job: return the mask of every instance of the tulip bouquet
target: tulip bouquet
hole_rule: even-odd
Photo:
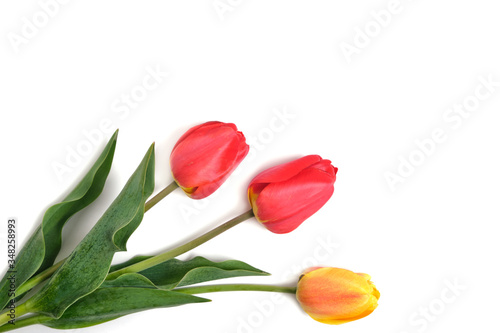
[[[7,270],[0,284],[0,332],[37,324],[58,329],[82,328],[110,321],[129,314],[154,308],[177,306],[210,301],[197,294],[227,291],[258,291],[292,293],[306,313],[319,322],[330,324],[339,324],[365,317],[375,309],[380,295],[367,274],[355,273],[344,269],[328,267],[313,267],[302,273],[295,287],[252,284],[202,284],[211,281],[233,277],[269,275],[268,273],[237,260],[215,262],[199,256],[183,262],[176,258],[246,220],[254,218],[270,231],[279,234],[291,232],[323,206],[333,194],[337,170],[329,161],[317,155],[309,155],[262,171],[248,184],[249,209],[212,230],[180,246],[153,256],[136,256],[123,263],[112,265],[113,255],[119,251],[125,251],[128,239],[141,223],[145,213],[178,187],[192,199],[202,199],[216,191],[247,155],[249,148],[242,133],[232,124],[212,121],[191,128],[176,143],[170,155],[170,162],[173,182],[150,199],[154,191],[155,162],[154,143],[150,148],[119,194],[95,225],[66,259],[55,262],[62,243],[62,229],[70,217],[96,200],[102,191],[111,167],[118,133],[114,134],[90,170],[63,200],[47,209],[40,224],[17,255],[12,252]]]

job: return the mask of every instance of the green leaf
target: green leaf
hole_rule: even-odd
[[[125,274],[112,281],[106,282],[107,286],[102,286],[90,294],[82,298],[68,308],[59,319],[44,322],[43,325],[53,328],[64,329],[82,328],[99,324],[133,313],[155,308],[161,308],[177,306],[192,303],[208,302],[210,300],[196,296],[170,291],[158,289],[144,277],[136,273]],[[138,287],[131,287],[128,285],[135,285]]]
[[[138,273],[149,279],[155,285],[163,289],[170,290],[179,287],[210,281],[227,278],[246,276],[265,276],[270,274],[240,261],[233,260],[229,260],[221,262],[214,262],[202,257],[196,257],[187,261],[183,261],[176,259],[172,259],[147,269]],[[114,266],[110,271],[115,270],[148,258],[144,256],[133,258],[127,262],[118,266]],[[103,285],[107,284],[108,280]]]
[[[114,253],[126,250],[126,241],[140,224],[143,218],[145,201],[152,194],[154,187],[154,145],[152,145],[146,154],[142,161],[121,192],[93,228],[80,243],[42,289],[26,302],[26,308],[31,312],[35,312],[58,319],[69,306],[84,296],[89,294],[98,288],[104,280],[108,272]]]
[[[90,170],[69,194],[59,203],[48,208],[44,215],[41,223],[16,257],[16,284],[18,287],[34,275],[51,266],[60,250],[62,241],[61,237],[63,227],[70,217],[87,206],[95,200],[101,193],[110,170],[115,150],[118,131],[116,131],[109,141],[101,154]],[[8,302],[10,298],[9,295],[10,284],[7,279],[10,274],[7,272],[0,282],[0,307],[3,308]]]
[[[110,268],[109,273],[111,273],[118,270],[129,266],[147,259],[151,258],[153,256],[137,255],[139,256],[135,256],[128,260],[122,263],[113,265]]]
[[[108,281],[104,281],[99,288],[127,287],[140,287],[149,288],[160,289],[152,283],[149,279],[142,275],[138,273],[126,273],[113,280]]]

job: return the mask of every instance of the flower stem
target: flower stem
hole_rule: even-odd
[[[216,292],[235,291],[255,291],[274,292],[278,292],[296,294],[296,287],[287,287],[267,285],[251,284],[222,284],[220,285],[214,285],[202,286],[190,287],[175,289],[173,291],[189,294],[196,294]]]
[[[146,201],[145,208],[145,212],[146,212],[154,206],[169,194],[174,190],[180,186],[174,181],[147,202]]]
[[[126,273],[130,273],[139,272],[176,257],[195,248],[211,239],[229,229],[254,216],[252,208],[250,210],[232,219],[210,231],[195,239],[178,247],[158,255],[121,269],[109,274],[106,279],[111,280],[117,278],[117,277]]]
[[[1,326],[18,317],[20,317],[25,314],[31,311],[27,308],[26,303],[24,303],[11,309],[5,312],[0,315],[0,326]],[[12,314],[15,317],[11,317]]]
[[[47,316],[41,315],[31,315],[33,316],[28,316],[15,321],[15,325],[4,325],[0,327],[0,332],[5,332],[17,329],[28,326],[42,323],[46,321],[49,321],[53,319]]]

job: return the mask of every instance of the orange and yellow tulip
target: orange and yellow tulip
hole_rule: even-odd
[[[374,311],[377,306],[380,294],[371,281],[369,274],[357,273],[344,269],[328,267],[315,267],[305,271],[300,278],[297,287],[296,296],[298,301],[305,312],[314,319],[320,322],[328,324],[341,324],[356,320],[365,317]]]

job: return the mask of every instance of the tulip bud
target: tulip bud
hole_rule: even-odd
[[[309,155],[288,163],[282,164],[263,171],[252,180],[248,188],[248,197],[256,219],[263,224],[266,228],[275,233],[287,233],[294,230],[305,220],[321,208],[328,200],[334,192],[334,183],[336,179],[337,168],[333,167],[330,161],[323,159],[317,155]]]
[[[207,197],[218,189],[234,170],[248,153],[250,147],[246,144],[244,135],[238,131],[234,124],[212,121],[194,127],[187,131],[177,142],[172,151],[170,158],[171,169],[174,179],[187,195],[194,199],[201,199]]]
[[[300,278],[297,287],[296,296],[298,301],[305,312],[311,317],[320,322],[328,324],[340,324],[356,320],[365,317],[375,310],[380,294],[371,281],[369,275],[361,273],[355,273],[345,269],[326,267],[317,267],[306,270]]]

